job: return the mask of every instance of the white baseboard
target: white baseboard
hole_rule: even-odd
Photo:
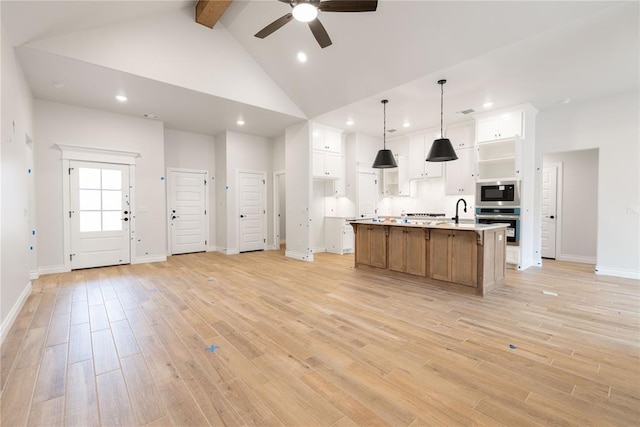
[[[613,268],[609,268],[601,266],[595,265],[595,274],[600,275],[612,276],[617,277],[632,279],[640,279],[640,271],[634,270],[621,269]]]
[[[285,256],[303,261],[309,262],[313,262],[313,254],[307,254],[299,253],[287,250],[285,250]]]
[[[312,248],[312,252],[315,253],[322,253],[327,252],[326,248],[324,247],[319,247],[315,248]]]
[[[206,251],[207,252],[217,252],[218,250],[219,249],[215,246],[207,246]]]
[[[558,256],[555,258],[559,261],[574,262],[578,263],[591,264],[596,264],[597,261],[595,257],[589,257],[573,255],[562,254]]]
[[[39,271],[37,270],[32,270],[34,271],[30,271],[29,276],[30,274],[30,280],[35,280],[39,278]]]
[[[50,266],[40,267],[38,268],[38,272],[39,276],[41,275],[54,274],[63,273],[71,271],[71,270],[64,265],[60,265],[56,266]]]
[[[25,288],[14,305],[4,321],[2,323],[0,330],[0,344],[2,344],[7,336],[17,317],[19,313],[23,307],[32,290],[32,284],[30,280],[26,285]]]
[[[168,259],[166,255],[157,255],[155,256],[150,256],[138,257],[130,262],[132,263],[130,264],[140,264],[149,263],[160,262],[164,262]]]

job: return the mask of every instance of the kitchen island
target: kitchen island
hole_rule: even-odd
[[[492,289],[505,283],[506,224],[464,224],[442,223],[431,221],[413,221],[409,223],[391,221],[381,222],[374,220],[360,220],[351,222],[355,232],[355,266],[359,268],[372,268],[391,275],[399,274],[404,277],[428,283],[453,283],[475,288],[476,294],[483,296]]]

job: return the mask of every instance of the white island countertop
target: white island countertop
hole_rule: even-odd
[[[438,229],[459,230],[480,231],[489,230],[495,230],[507,228],[509,224],[487,224],[465,223],[456,224],[452,222],[432,220],[408,220],[407,224],[399,220],[390,220],[390,221],[366,219],[367,220],[360,220],[350,221],[351,224],[375,225],[382,226],[389,226],[408,227],[423,228]]]

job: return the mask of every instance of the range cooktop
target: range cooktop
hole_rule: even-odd
[[[443,213],[406,213],[407,217],[420,218],[428,218],[443,217],[446,215]]]

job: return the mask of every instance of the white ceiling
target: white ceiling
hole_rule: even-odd
[[[445,123],[468,119],[456,112],[470,107],[480,111],[483,101],[493,100],[495,109],[530,101],[537,109],[559,108],[557,101],[566,97],[578,102],[639,88],[639,53],[638,2],[586,1],[549,2],[419,1],[381,0],[376,13],[320,13],[320,17],[334,44],[321,50],[306,25],[293,21],[262,41],[252,35],[290,9],[286,4],[274,0],[234,1],[219,24],[225,27],[310,119],[344,129],[347,118],[356,121],[350,130],[375,135],[382,134],[380,100],[387,97],[388,127],[396,127],[400,133],[435,126],[439,123],[439,78],[445,78]],[[224,130],[239,130],[235,122],[241,109],[247,125],[239,131],[272,137],[283,133],[284,128],[300,119],[87,63],[23,47],[18,54],[35,97],[138,116],[146,112],[159,115],[169,128],[214,135]],[[31,2],[2,0],[2,22],[15,46],[34,40],[156,14],[181,13],[194,7],[195,1],[173,1]],[[139,92],[129,97],[137,101],[123,105],[113,104],[112,92],[122,81]],[[74,91],[53,89],[50,83],[60,75],[72,76],[79,83]],[[310,59],[305,65],[295,61],[297,51],[305,51]],[[406,130],[400,124],[407,119],[413,124]]]

